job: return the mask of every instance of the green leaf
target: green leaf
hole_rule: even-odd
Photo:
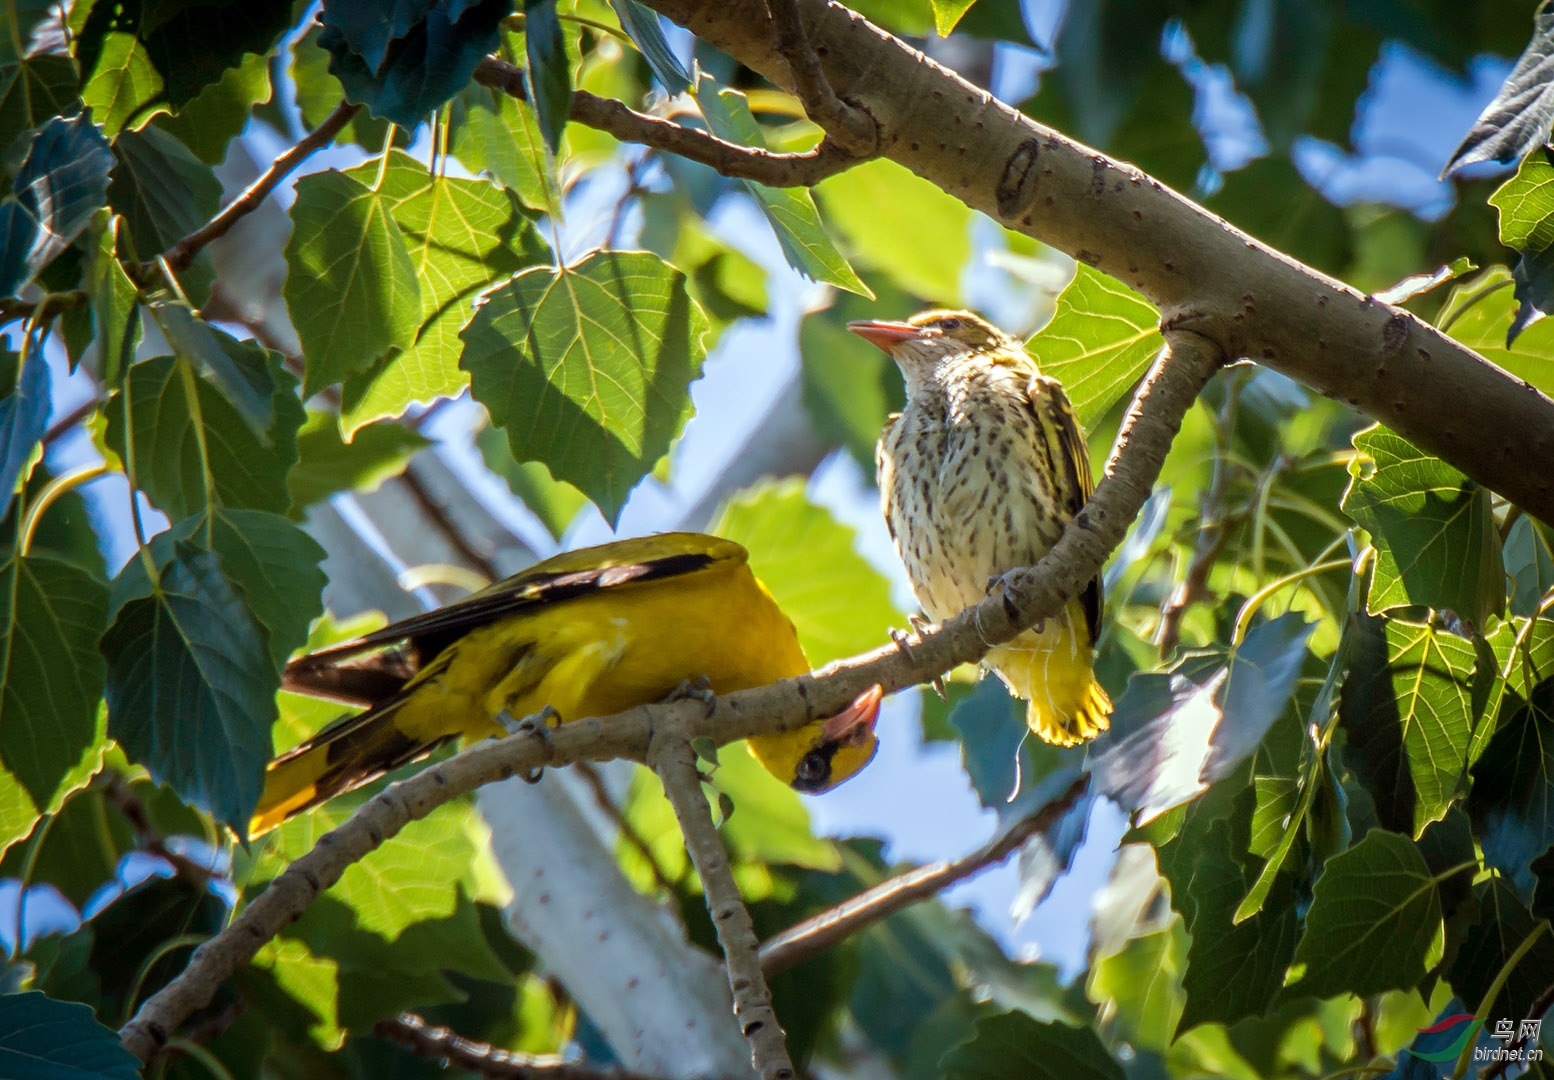
[[[889,159],[879,158],[844,171],[821,182],[815,189],[828,221],[848,241],[854,260],[885,275],[906,291],[951,307],[961,303],[960,277],[971,257],[972,212],[965,203]]]
[[[779,189],[746,180],[746,187],[765,214],[790,265],[808,278],[873,299],[874,294],[859,278],[835,246],[821,221],[810,193],[803,188]],[[714,135],[727,141],[765,149],[765,140],[743,94],[732,89],[718,90],[710,76],[703,75],[697,91],[697,100],[709,128]]]
[[[93,110],[93,118],[102,125],[104,136],[112,141],[125,126],[140,127],[159,111],[166,111],[163,79],[140,42],[133,34],[113,32],[105,36],[94,68],[85,81],[81,93],[83,103]]]
[[[318,127],[345,98],[345,92],[340,82],[329,70],[331,54],[317,43],[322,30],[316,26],[293,44],[289,73],[295,86],[296,100],[304,126],[310,130]],[[364,149],[370,155],[380,152],[388,135],[389,123],[363,108],[335,136],[336,145],[354,144]],[[395,145],[404,145],[410,133],[401,131],[395,133]]]
[[[461,336],[466,344],[460,365],[471,374],[473,396],[487,407],[495,423],[505,428],[516,461],[542,460],[556,478],[573,484],[592,498],[611,523],[617,520],[628,493],[666,451],[690,413],[689,384],[700,375],[707,319],[686,294],[684,275],[649,253],[597,252],[565,269],[530,268],[486,294]]]
[[[969,8],[974,4],[977,0],[932,0],[935,28],[940,37],[947,37]]]
[[[95,575],[71,563],[46,555],[13,555],[0,566],[0,763],[37,809],[54,806],[69,777],[95,762],[101,753],[98,709],[105,669],[95,644],[107,621],[107,586]]]
[[[1546,526],[1525,515],[1517,518],[1503,541],[1503,555],[1506,573],[1510,580],[1512,594],[1508,606],[1510,614],[1528,617],[1535,615],[1544,596],[1554,589],[1554,542]]]
[[[156,125],[179,139],[202,161],[213,166],[221,164],[226,157],[230,142],[243,132],[256,106],[269,100],[272,94],[268,57],[258,54],[247,54],[239,66],[228,68],[217,82],[207,86],[196,97],[179,108],[175,114],[163,115],[156,120]]]
[[[1282,988],[1285,972],[1295,954],[1299,923],[1292,880],[1282,876],[1257,913],[1237,924],[1233,920],[1254,876],[1234,856],[1230,829],[1225,821],[1213,822],[1194,853],[1191,885],[1187,895],[1180,899],[1192,938],[1182,983],[1187,1000],[1176,1030],[1182,1033],[1200,1024],[1216,1022],[1231,1025],[1244,1018],[1265,1014]]]
[[[1300,782],[1295,777],[1273,776],[1258,776],[1254,779],[1256,802],[1249,853],[1266,859],[1277,849],[1286,829],[1294,824],[1291,820],[1299,802]]]
[[[211,541],[224,571],[241,589],[250,610],[266,630],[271,661],[278,676],[289,656],[306,643],[311,621],[323,612],[322,595],[327,579],[320,566],[326,555],[319,543],[288,519],[261,510],[226,508],[213,515]]]
[[[1026,346],[1045,374],[1061,381],[1083,427],[1090,428],[1141,378],[1163,342],[1158,333],[1159,312],[1150,303],[1115,280],[1081,263],[1072,282],[1059,296],[1053,318]]]
[[[140,1062],[121,1045],[117,1032],[98,1023],[89,1007],[79,1004],[52,1000],[36,990],[24,993],[0,995],[0,1074],[18,1080],[133,1080],[140,1075]]]
[[[537,120],[530,106],[496,90],[476,85],[470,87],[455,101],[451,123],[453,154],[473,172],[486,171],[499,183],[513,192],[527,206],[555,216],[559,208],[559,200],[551,179],[550,168]]]
[[[138,289],[125,272],[118,258],[119,243],[128,243],[128,236],[119,237],[122,219],[104,213],[102,225],[88,251],[87,267],[83,286],[89,297],[94,337],[98,344],[97,360],[99,377],[106,388],[112,390],[119,388],[124,370],[133,359],[141,337],[142,327],[138,309]]]
[[[1183,923],[1174,920],[1168,928],[1128,940],[1122,948],[1095,961],[1086,982],[1087,996],[1114,1016],[1128,1041],[1137,1047],[1162,1053],[1173,1043],[1184,1003],[1181,979],[1187,956],[1187,936]]]
[[[1482,846],[1485,864],[1498,868],[1526,895],[1531,895],[1535,881],[1529,864],[1554,843],[1554,696],[1554,669],[1533,676],[1537,681],[1528,693],[1511,689],[1504,699],[1498,727],[1473,769],[1473,785],[1467,806]],[[1546,629],[1542,634],[1545,650],[1551,636]],[[1554,625],[1542,620],[1539,628]]]
[[[383,421],[372,423],[355,431],[350,442],[342,442],[337,416],[319,409],[308,413],[306,422],[297,434],[298,461],[286,477],[291,513],[298,516],[303,509],[342,491],[368,492],[376,489],[383,481],[401,473],[412,456],[433,443],[422,435],[398,423]]]
[[[274,693],[278,680],[268,652],[268,637],[214,553],[182,540],[174,544],[172,558],[159,568],[160,580],[154,587],[136,589],[120,607],[100,646],[108,662],[107,691],[110,735],[158,781],[169,783],[185,801],[204,809],[242,836],[260,794],[265,766],[271,754],[269,730],[277,714]]]
[[[692,85],[691,77],[668,44],[656,12],[636,0],[610,0],[623,28],[641,50],[654,74],[671,97],[689,90]]]
[[[545,144],[552,154],[557,153],[569,115],[572,93],[570,66],[556,9],[558,0],[524,0],[527,67],[524,75],[529,99],[536,113]]]
[[[1500,239],[1503,244],[1519,251],[1544,249],[1554,245],[1554,163],[1545,149],[1527,155],[1514,175],[1489,197],[1488,202],[1498,210]]]
[[[819,666],[838,658],[853,655],[887,642],[889,629],[905,621],[891,600],[888,582],[855,550],[855,532],[835,520],[828,510],[807,501],[802,481],[795,479],[748,488],[729,502],[708,531],[740,543],[749,551],[751,568],[793,622],[811,665]]]
[[[845,447],[859,464],[872,475],[875,465],[875,449],[888,415],[901,409],[905,401],[903,381],[894,362],[882,351],[846,330],[847,321],[877,317],[879,310],[906,309],[912,298],[881,286],[878,307],[861,297],[841,293],[831,308],[806,313],[800,325],[800,350],[803,400],[811,421],[828,443]]]
[[[505,434],[498,428],[487,425],[476,435],[475,442],[488,468],[506,482],[509,489],[540,521],[551,535],[559,542],[580,511],[589,504],[588,498],[570,484],[553,479],[549,470],[542,462],[532,461],[521,464],[514,459]]]
[[[263,439],[257,436],[211,378],[199,376],[177,356],[156,357],[131,366],[125,388],[113,396],[107,405],[107,444],[123,458],[136,461],[135,479],[153,503],[175,520],[198,513],[211,505],[254,508],[284,513],[291,503],[286,474],[298,458],[297,433],[305,417],[295,392],[296,380],[283,369],[278,356],[250,343],[239,343],[228,337],[229,350],[216,352],[239,369],[238,383],[246,389],[271,381],[270,410],[274,418]],[[132,459],[126,448],[125,394],[134,431]],[[210,328],[209,335],[227,336]]]
[[[1304,973],[1289,986],[1289,994],[1327,997],[1345,993],[1367,995],[1418,985],[1442,933],[1442,915],[1434,878],[1417,846],[1405,837],[1374,829],[1356,846],[1329,859],[1316,887],[1294,962]]]
[[[1554,322],[1544,321],[1534,324],[1515,337],[1514,348],[1507,341],[1514,319],[1517,305],[1512,286],[1512,274],[1503,267],[1492,267],[1469,281],[1456,287],[1437,316],[1437,324],[1455,339],[1517,378],[1525,380],[1546,394],[1554,394]]]
[[[290,211],[294,227],[285,254],[289,270],[283,291],[307,361],[303,392],[309,397],[349,375],[364,370],[391,348],[409,348],[421,324],[421,291],[403,232],[392,217],[393,200],[345,173],[329,170],[303,176],[296,185],[296,199]]]
[[[476,295],[502,278],[527,266],[548,262],[548,252],[513,194],[487,182],[433,176],[424,165],[400,151],[393,151],[378,192],[388,201],[391,216],[401,231],[420,287],[420,316],[413,343],[401,351],[391,351],[343,385],[340,426],[348,437],[373,420],[400,415],[413,403],[428,403],[439,397],[456,397],[468,384],[468,376],[458,365],[461,343],[457,333],[469,319]],[[375,181],[380,163],[371,161],[344,174],[365,184]]]
[[[30,881],[52,885],[79,910],[100,887],[114,880],[120,856],[137,848],[137,839],[127,820],[109,804],[103,785],[94,785],[73,791],[51,817],[41,819],[24,842],[11,845],[0,864],[0,876],[20,878],[31,863]],[[42,982],[33,984],[40,989],[49,989]]]
[[[1106,1051],[1093,1029],[1057,1023],[1040,1023],[1024,1013],[1013,1011],[975,1021],[973,1039],[954,1048],[939,1062],[946,1080],[1123,1080],[1124,1070]]]
[[[73,115],[78,108],[76,67],[69,56],[46,53],[37,53],[29,56],[12,56],[0,62],[0,148],[9,147],[23,131],[39,127],[55,115]]]
[[[240,970],[236,976],[245,1001],[254,1001],[269,1016],[283,1015],[288,1021],[284,1030],[291,1032],[305,1030],[309,1039],[324,1051],[338,1050],[346,1037],[338,1015],[339,983],[339,964],[331,958],[315,956],[303,941],[285,937],[270,940],[256,955],[247,969]]]
[[[1484,1001],[1487,992],[1511,958],[1538,925],[1509,883],[1497,877],[1482,882],[1474,890],[1478,897],[1479,917],[1469,930],[1448,975],[1452,989],[1473,1012],[1515,1018],[1531,1016],[1534,1002],[1540,999],[1547,988],[1549,971],[1554,970],[1554,944],[1546,930],[1514,967],[1493,1002]]]
[[[1369,533],[1378,553],[1366,607],[1373,615],[1397,607],[1426,606],[1436,610],[1449,610],[1479,626],[1505,609],[1504,571],[1488,491],[1447,464],[1422,452],[1391,431],[1377,425],[1354,436],[1354,447],[1361,453],[1348,466],[1352,479],[1341,501],[1342,508]]]

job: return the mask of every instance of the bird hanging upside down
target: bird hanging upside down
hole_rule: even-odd
[[[1071,405],[1057,380],[1044,376],[1019,342],[968,312],[930,310],[903,322],[853,321],[848,329],[884,350],[899,365],[906,382],[907,406],[887,423],[877,450],[878,479],[885,516],[919,602],[929,618],[943,621],[983,598],[1001,574],[1035,563],[1049,551],[1093,490],[1087,445]],[[1102,599],[1098,577],[1057,616],[990,651],[983,661],[1020,697],[1028,700],[1027,723],[1047,743],[1071,747],[1108,728],[1112,704],[1093,674],[1093,649],[1098,636]]]
[[[294,815],[423,756],[456,736],[472,740],[505,734],[499,715],[522,719],[550,706],[564,721],[606,715],[662,699],[702,676],[715,694],[763,685],[810,671],[794,627],[749,568],[745,548],[731,541],[695,533],[668,533],[563,553],[444,607],[295,660],[285,670],[284,689],[366,706],[366,711],[335,724],[272,762],[248,833],[257,837]],[[823,792],[856,774],[875,754],[879,688],[874,687],[838,716],[783,733],[750,738],[750,751],[770,773],[802,792]]]

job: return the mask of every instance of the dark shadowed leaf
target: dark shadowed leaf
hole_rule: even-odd
[[[196,157],[175,136],[153,125],[141,130],[122,132],[112,148],[118,163],[107,195],[111,207],[126,219],[135,251],[143,258],[153,258],[205,224],[219,210],[224,190],[210,167]],[[209,254],[204,252],[191,267],[178,275],[183,290],[199,305],[214,275],[209,268]]]
[[[1486,994],[1514,954],[1538,925],[1510,884],[1502,878],[1492,878],[1475,887],[1479,902],[1479,918],[1468,932],[1449,974],[1450,986],[1472,1012],[1518,1019],[1532,1015],[1532,1005],[1547,989],[1550,971],[1554,971],[1554,942],[1545,931],[1512,969],[1492,1004],[1484,1000]]]
[[[1359,454],[1350,466],[1351,480],[1340,505],[1370,535],[1378,553],[1366,607],[1373,615],[1398,607],[1421,606],[1450,611],[1482,628],[1489,616],[1503,612],[1505,596],[1504,572],[1488,492],[1447,464],[1424,453],[1388,429],[1377,426],[1353,436]]]
[[[542,460],[556,478],[573,484],[595,501],[610,522],[616,520],[631,488],[650,471],[682,427],[690,411],[689,385],[700,374],[707,319],[687,295],[683,274],[648,253],[597,252],[566,269],[530,268],[484,296],[461,336],[465,343],[460,365],[471,374],[472,392],[506,433],[516,461]]]
[[[558,0],[524,0],[527,66],[525,81],[545,144],[553,154],[557,152],[569,115],[572,93],[570,65],[556,9]]]
[[[330,72],[340,80],[349,101],[365,103],[374,116],[385,118],[404,128],[413,129],[429,118],[432,112],[468,84],[480,60],[498,47],[500,20],[512,11],[511,0],[479,0],[473,3],[439,3],[426,6],[425,16],[412,24],[406,32],[388,42],[384,54],[374,64],[353,49],[333,17],[338,10],[360,14],[362,22],[377,21],[378,5],[370,0],[338,1],[323,8],[324,30],[317,42],[331,53]]]
[[[1508,608],[1512,615],[1529,617],[1535,614],[1543,598],[1554,586],[1554,539],[1546,526],[1530,517],[1522,516],[1517,519],[1506,536],[1503,547],[1503,556],[1511,593]]]
[[[1473,786],[1467,805],[1481,841],[1485,863],[1500,869],[1525,897],[1531,897],[1536,878],[1529,864],[1554,843],[1554,669],[1541,676],[1526,697],[1512,688],[1503,700],[1499,725],[1473,770]]]
[[[1417,845],[1403,836],[1374,829],[1354,847],[1330,859],[1317,885],[1294,963],[1304,966],[1303,974],[1288,988],[1291,994],[1312,994],[1322,998],[1346,992],[1364,995],[1414,986],[1422,979],[1442,934],[1441,909],[1436,888],[1437,883]]]
[[[34,346],[20,371],[13,390],[0,401],[0,517],[8,511],[20,480],[46,430],[50,409],[50,377],[43,349]],[[21,359],[16,353],[0,349],[0,362],[13,368]]]
[[[946,1080],[1123,1080],[1124,1070],[1106,1051],[1093,1029],[1057,1023],[1041,1023],[1022,1012],[1014,1011],[976,1021],[972,1039],[954,1048],[939,1062]]]
[[[174,544],[172,558],[160,568],[160,585],[134,589],[100,643],[108,664],[107,696],[110,732],[133,761],[145,766],[156,779],[169,784],[185,799],[243,834],[260,793],[265,765],[271,755],[270,727],[277,714],[273,692],[279,680],[268,651],[268,636],[213,553],[185,541]]]
[[[23,131],[40,126],[55,115],[72,115],[78,107],[76,67],[69,57],[44,52],[23,56],[9,55],[0,60],[0,149],[9,147]]]
[[[1470,163],[1488,161],[1510,164],[1547,139],[1554,114],[1554,44],[1554,10],[1542,7],[1536,15],[1534,33],[1512,71],[1493,100],[1488,104],[1443,169],[1442,177],[1448,176]]]
[[[305,419],[293,377],[282,368],[278,357],[248,343],[221,355],[244,369],[239,381],[245,388],[270,379],[273,422],[261,441],[210,377],[195,376],[174,356],[157,357],[132,366],[125,386],[107,405],[107,444],[125,457],[126,411],[133,424],[137,482],[153,503],[175,520],[201,512],[210,504],[285,512],[290,504],[286,473],[298,459],[297,432]]]
[[[123,1047],[116,1032],[98,1022],[87,1005],[52,1000],[36,990],[24,993],[0,995],[0,1074],[18,1080],[133,1080],[140,1075],[140,1062]]]
[[[309,396],[349,375],[362,371],[392,348],[410,348],[421,325],[421,291],[403,232],[392,216],[393,199],[344,173],[331,170],[305,175],[297,184],[297,198],[289,213],[295,226],[285,252],[289,270],[283,291],[303,349],[306,366],[304,393]]]
[[[179,139],[202,161],[213,166],[220,165],[227,155],[230,142],[244,130],[256,105],[270,99],[272,91],[267,57],[249,53],[239,66],[227,69],[218,81],[204,88],[199,95],[178,109],[175,115],[162,115],[155,121],[156,125]]]
[[[296,380],[281,371],[279,355],[251,341],[241,341],[201,319],[186,303],[161,299],[148,307],[177,359],[188,364],[223,397],[262,446],[270,450],[274,438],[290,439],[303,418],[292,392]]]
[[[12,193],[0,202],[0,296],[14,296],[84,230],[94,214],[106,201],[109,171],[114,167],[113,155],[105,138],[84,115],[71,119],[53,118],[36,133],[13,179]]]

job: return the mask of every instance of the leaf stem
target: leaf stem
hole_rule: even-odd
[[[75,488],[83,485],[115,471],[105,462],[85,466],[57,476],[46,485],[27,509],[22,521],[18,546],[18,555],[25,556],[28,552],[32,539],[43,514],[54,501]]]
[[[1245,601],[1237,615],[1232,638],[1232,647],[1241,644],[1251,620],[1261,605],[1272,595],[1287,586],[1318,574],[1349,566],[1352,562],[1347,557],[1314,564],[1280,577],[1257,591]]]

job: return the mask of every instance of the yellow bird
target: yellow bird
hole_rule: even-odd
[[[1087,444],[1072,407],[1059,382],[1042,374],[1021,343],[969,312],[929,310],[905,322],[855,321],[848,328],[889,354],[904,374],[907,406],[887,423],[876,453],[884,513],[920,604],[928,617],[941,622],[981,599],[1000,575],[1043,558],[1094,490]],[[1044,742],[1071,747],[1108,728],[1112,704],[1093,674],[1093,651],[1099,632],[1102,598],[1099,577],[1057,615],[987,654],[984,661],[1018,696],[1028,700],[1027,724]]]
[[[497,716],[524,718],[551,706],[564,721],[605,715],[663,699],[689,680],[705,677],[715,694],[763,685],[810,670],[793,626],[749,567],[747,552],[736,542],[695,533],[667,533],[563,553],[447,606],[295,660],[285,669],[285,689],[366,706],[366,711],[337,723],[272,762],[248,832],[257,837],[292,816],[423,756],[454,737],[476,740],[506,733]],[[785,733],[751,738],[750,751],[768,771],[801,792],[823,792],[856,774],[875,754],[879,688],[872,688],[840,715]]]

